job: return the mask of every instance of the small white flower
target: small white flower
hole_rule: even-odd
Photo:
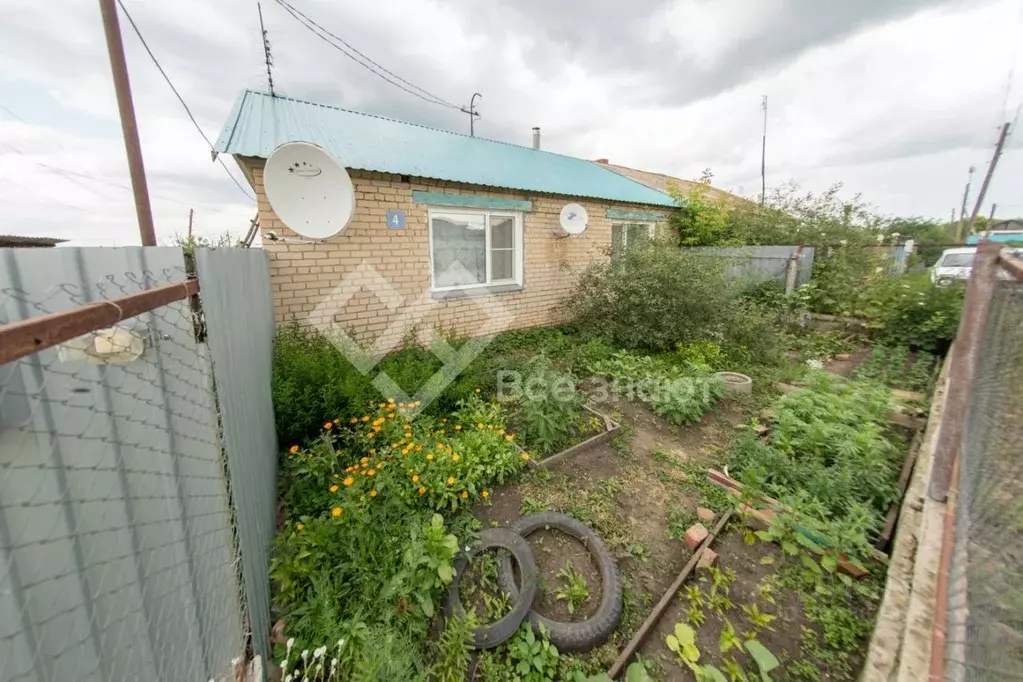
[[[338,640],[338,647],[339,649],[344,647],[345,641],[345,640],[346,639],[342,638]]]
[[[292,649],[295,642],[295,640],[293,637],[288,639],[286,644],[288,652]]]
[[[313,655],[314,659],[318,659],[322,657],[326,652],[327,648],[326,646],[322,646],[314,650]]]
[[[280,663],[280,667],[282,670],[282,671],[286,670],[287,664],[288,662],[286,658],[285,660]]]
[[[293,678],[292,674],[289,673],[289,674],[284,677],[284,682],[292,682]]]
[[[848,244],[848,240],[844,239],[840,240],[840,245],[845,246]]]
[[[302,657],[303,661],[307,660],[309,655],[309,651],[307,650],[303,650],[301,654],[301,659]]]
[[[811,368],[817,370],[821,370],[825,367],[822,361],[818,359],[810,359],[805,363]]]
[[[331,669],[332,671],[337,668],[338,662],[338,660],[335,656],[331,661]]]

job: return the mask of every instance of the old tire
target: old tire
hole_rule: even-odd
[[[535,564],[530,547],[521,535],[505,528],[494,528],[481,531],[479,543],[465,555],[458,556],[454,563],[456,574],[450,585],[444,609],[445,617],[465,617],[465,612],[459,593],[461,579],[472,557],[487,549],[505,549],[515,558],[523,578],[524,588],[509,593],[513,604],[511,611],[495,622],[474,629],[473,646],[478,649],[494,648],[504,642],[514,634],[529,612],[537,590],[537,577]],[[502,562],[507,562],[510,570],[511,558],[503,557]]]
[[[551,528],[556,529],[577,539],[587,548],[596,561],[602,581],[602,597],[598,610],[591,618],[580,622],[562,622],[549,619],[530,609],[529,618],[534,630],[539,634],[541,624],[547,632],[549,639],[561,652],[585,652],[605,642],[618,626],[622,613],[622,587],[615,560],[599,536],[591,529],[575,519],[566,515],[554,512],[542,512],[525,516],[512,523],[509,528],[524,537],[542,529]],[[499,585],[516,601],[518,591],[510,559],[503,559],[499,565]]]

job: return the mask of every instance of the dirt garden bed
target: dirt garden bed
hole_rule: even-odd
[[[719,514],[734,504],[725,491],[707,479],[707,468],[719,464],[735,435],[746,433],[764,398],[727,397],[693,426],[673,427],[641,403],[623,402],[602,405],[622,427],[613,438],[546,469],[533,471],[514,484],[495,488],[489,503],[472,510],[484,527],[507,526],[523,515],[545,510],[562,511],[594,528],[615,555],[623,586],[624,609],[621,623],[606,643],[575,657],[589,674],[608,669],[692,554],[683,541],[686,530],[697,521],[697,508],[704,507]],[[664,642],[677,623],[692,624],[702,662],[735,675],[756,676],[756,665],[742,644],[751,638],[761,643],[780,661],[785,674],[775,679],[852,680],[861,666],[883,584],[884,565],[872,565],[869,577],[855,582],[821,570],[816,560],[807,562],[806,553],[786,554],[779,545],[754,537],[737,514],[713,547],[719,558],[713,573],[701,569],[685,585],[639,649],[637,657],[655,680],[693,680],[693,673]],[[555,530],[543,530],[529,537],[541,585],[532,607],[542,615],[558,621],[581,621],[594,613],[601,594],[600,574],[588,551],[580,542]],[[569,564],[586,583],[590,597],[571,615],[556,593],[565,587],[564,570]],[[719,599],[712,609],[707,602],[715,578],[729,582],[724,602]],[[721,652],[732,632],[738,645]]]

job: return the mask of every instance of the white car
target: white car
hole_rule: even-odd
[[[971,274],[973,259],[976,252],[976,247],[964,247],[945,250],[931,269],[930,277],[933,284],[943,281],[965,281],[969,279]]]

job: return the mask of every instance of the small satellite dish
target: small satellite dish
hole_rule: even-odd
[[[588,223],[588,215],[586,210],[580,203],[569,203],[564,206],[560,213],[560,227],[569,235],[578,235],[585,231]]]
[[[287,142],[277,147],[267,159],[264,170],[264,185],[268,201],[276,214],[295,233],[311,239],[325,239],[341,233],[350,221],[354,211],[354,186],[344,167],[323,149],[309,142]]]

